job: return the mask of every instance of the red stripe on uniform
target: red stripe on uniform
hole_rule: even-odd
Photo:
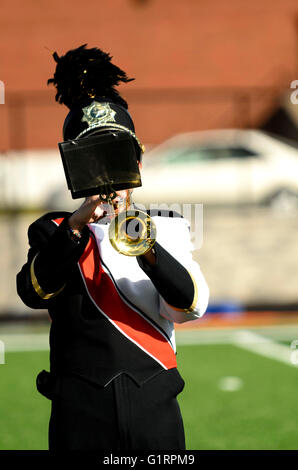
[[[63,218],[56,218],[58,219],[53,219],[53,220],[57,225],[61,225],[59,224],[63,222],[62,221],[65,219]]]
[[[91,236],[79,261],[79,265],[89,294],[97,306],[117,327],[122,333],[143,350],[167,369],[169,369],[177,367],[175,352],[165,337],[141,316],[131,308],[122,300],[109,276],[103,269],[101,263],[97,243]],[[54,220],[59,226],[63,218]]]
[[[138,346],[163,365],[167,369],[177,367],[176,357],[174,351],[169,343],[164,336],[141,316],[124,302],[119,295],[112,281],[106,272],[102,268],[99,256],[97,244],[91,236],[82,256],[79,261],[79,264],[86,283],[87,288],[90,295],[96,304],[118,328],[123,333]]]
[[[87,289],[91,297],[97,306],[117,327],[122,333],[164,367],[169,370],[177,366],[176,356],[172,347],[165,337],[141,316],[134,310],[129,307],[121,298],[108,274],[103,270],[100,259],[96,241],[91,236],[79,261],[81,272],[86,284]],[[63,220],[63,218],[53,220],[58,226]]]

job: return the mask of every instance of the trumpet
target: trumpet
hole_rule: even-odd
[[[139,209],[131,209],[132,204],[131,191],[129,189],[127,198],[118,198],[117,203],[113,202],[117,195],[112,187],[106,188],[104,193],[100,194],[100,199],[102,200],[107,211],[107,215],[111,218],[109,229],[109,239],[111,244],[116,251],[127,256],[138,256],[143,255],[149,251],[155,243],[156,239],[156,225],[150,216],[145,212]]]

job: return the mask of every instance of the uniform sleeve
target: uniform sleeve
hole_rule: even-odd
[[[69,229],[68,223],[68,219],[71,214],[68,214],[59,226],[51,219],[39,219],[30,226],[28,230],[28,236],[30,248],[28,252],[28,256],[27,261],[17,275],[16,281],[18,294],[24,303],[31,308],[48,309],[63,293],[66,285],[89,239],[89,231],[88,227],[84,227],[82,238],[77,241],[74,240]]]
[[[160,315],[169,320],[177,323],[181,323],[202,317],[206,311],[209,299],[209,289],[198,263],[193,260],[192,253],[193,248],[190,238],[189,222],[185,219],[181,218],[170,219],[168,226],[163,232],[167,237],[161,237],[160,241],[155,243],[156,261],[155,265],[151,266],[147,265],[144,260],[139,257],[138,262],[140,266],[146,273],[155,286],[160,296]]]

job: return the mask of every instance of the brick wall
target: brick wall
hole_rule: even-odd
[[[273,108],[282,89],[288,88],[291,81],[298,78],[297,68],[298,58],[298,6],[296,0],[252,0],[248,2],[235,0],[113,0],[109,2],[96,0],[85,2],[74,0],[2,0],[0,22],[1,37],[0,46],[0,78],[6,85],[6,103],[0,106],[0,151],[11,148],[52,147],[61,139],[61,128],[67,109],[54,102],[54,88],[46,86],[46,81],[53,73],[55,65],[50,50],[61,54],[84,43],[91,47],[98,46],[111,53],[115,62],[137,80],[120,88],[123,95],[128,99],[139,137],[146,143],[156,143],[178,132],[210,128],[258,126]]]

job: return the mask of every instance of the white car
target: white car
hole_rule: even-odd
[[[298,149],[296,145],[279,139],[260,130],[246,130],[229,129],[221,130],[200,131],[178,135],[168,140],[144,154],[142,177],[142,187],[135,190],[134,200],[145,205],[152,203],[179,203],[201,203],[211,205],[259,204],[266,203],[273,205],[288,205],[298,207]]]

